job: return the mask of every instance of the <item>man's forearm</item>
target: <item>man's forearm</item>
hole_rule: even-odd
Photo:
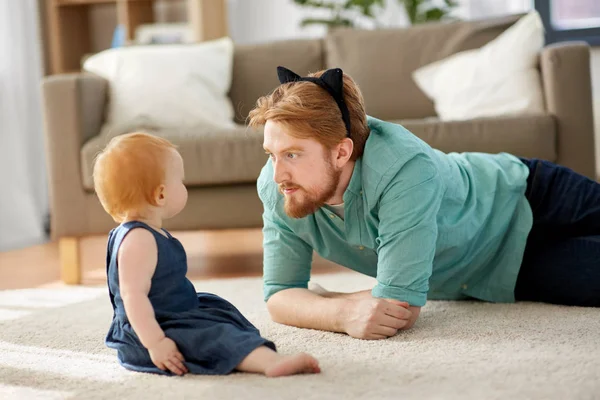
[[[294,288],[283,290],[275,294],[268,300],[267,305],[268,309],[273,321],[283,324],[299,327],[337,332],[346,332],[344,325],[344,318],[347,308],[348,300],[343,298],[327,298],[312,292],[307,289]]]
[[[314,282],[309,282],[308,289],[312,292],[323,297],[327,298],[344,299],[355,300],[363,298],[371,298],[371,289],[368,289],[357,292],[332,292],[327,290],[320,285]]]
[[[326,292],[320,295],[326,298],[337,299],[357,299],[371,297],[371,289],[358,292]]]

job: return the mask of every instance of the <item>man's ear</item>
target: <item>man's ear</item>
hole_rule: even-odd
[[[156,188],[154,194],[154,200],[156,205],[159,206],[164,206],[166,202],[165,195],[165,185],[162,184]]]
[[[343,167],[350,159],[352,155],[353,151],[353,141],[349,138],[345,138],[338,144],[337,148],[336,163],[339,168]]]

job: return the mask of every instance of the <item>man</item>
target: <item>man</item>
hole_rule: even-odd
[[[356,338],[375,339],[390,337],[414,324],[426,299],[477,299],[493,302],[535,301],[582,306],[600,306],[600,185],[568,169],[545,161],[521,159],[508,154],[457,153],[445,154],[432,148],[401,126],[367,117],[360,91],[352,79],[337,68],[303,78],[282,67],[277,68],[281,85],[271,94],[261,98],[249,116],[251,126],[264,125],[264,149],[270,157],[258,179],[258,193],[264,205],[264,294],[273,321],[294,326],[347,333]],[[313,249],[325,258],[377,279],[376,287],[353,294],[308,290]]]

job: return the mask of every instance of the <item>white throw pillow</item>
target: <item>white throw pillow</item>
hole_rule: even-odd
[[[84,70],[94,73],[108,80],[110,91],[107,124],[117,130],[127,127],[132,128],[142,126],[163,128],[229,127],[234,126],[232,105],[228,95],[231,83],[233,56],[233,43],[229,37],[197,44],[135,46],[111,49],[96,54],[87,59],[84,64]]]
[[[428,97],[433,100],[437,114],[441,120],[462,120],[511,114],[540,113],[544,111],[544,102],[540,76],[537,66],[539,54],[544,44],[544,29],[539,14],[532,12],[522,18],[495,39],[479,49],[464,51],[423,67],[413,72],[413,79]]]

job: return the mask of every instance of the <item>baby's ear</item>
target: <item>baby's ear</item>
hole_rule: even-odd
[[[166,201],[165,196],[165,185],[161,184],[155,189],[154,194],[154,199],[155,205],[160,206],[164,206]]]

